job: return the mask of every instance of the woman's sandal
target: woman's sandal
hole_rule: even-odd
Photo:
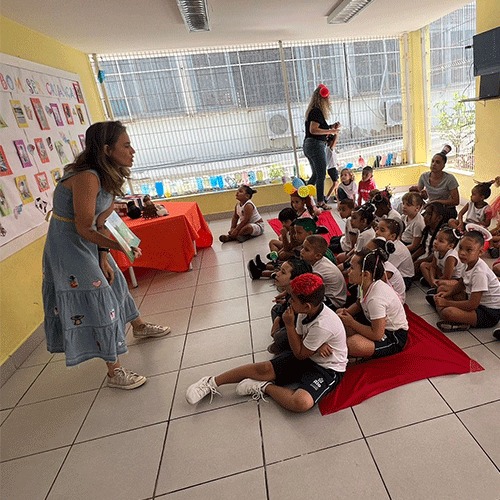
[[[468,330],[470,327],[470,325],[464,324],[452,323],[445,321],[439,321],[438,323],[437,321],[437,326],[441,331],[446,332],[459,332]]]
[[[322,209],[325,210],[332,210],[332,207],[326,204],[327,203],[323,203],[321,204],[317,204],[317,207]]]

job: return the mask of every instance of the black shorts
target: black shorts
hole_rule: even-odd
[[[336,167],[332,167],[328,169],[327,172],[332,181],[334,182],[338,181],[339,177],[339,173],[337,168]]]
[[[477,316],[477,322],[475,326],[477,328],[489,328],[495,326],[500,320],[500,309],[495,309],[491,308],[481,305],[479,305],[475,312]]]
[[[330,240],[329,247],[330,249],[334,254],[338,254],[343,252],[340,242],[341,238],[341,236],[333,236]]]
[[[383,357],[401,352],[406,344],[408,332],[407,330],[400,329],[392,332],[387,330],[386,329],[384,337],[382,340],[374,342],[375,346],[375,351],[372,358],[378,358]]]
[[[304,390],[310,394],[315,404],[323,397],[336,387],[343,376],[343,372],[338,372],[334,370],[323,368],[309,359],[299,360],[290,352],[284,352],[271,360],[276,377],[275,382],[277,386],[283,386],[291,384],[298,384],[298,388]]]

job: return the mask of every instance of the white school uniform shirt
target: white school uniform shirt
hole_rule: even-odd
[[[251,200],[247,200],[243,205],[237,204],[236,207],[236,212],[240,221],[242,220],[244,212],[244,209],[247,204],[250,204],[253,208],[252,213],[250,217],[249,224],[254,224],[258,222],[262,222],[262,218],[258,211],[256,206],[255,205]]]
[[[425,226],[425,223],[422,215],[419,211],[413,219],[409,219],[405,214],[402,218],[405,225],[405,229],[401,235],[401,239],[404,243],[409,244],[413,243],[413,238],[422,238],[422,232]]]
[[[341,182],[339,183],[338,190],[340,189],[344,191],[347,197],[348,198],[354,200],[352,201],[356,201],[356,200],[358,193],[357,185],[355,181],[351,181],[348,185],[344,184]]]
[[[352,242],[351,238],[359,233],[359,231],[353,228],[351,222],[351,217],[347,217],[345,224],[345,234],[341,237],[340,242],[341,247],[344,252],[349,252],[352,248]]]
[[[358,233],[358,235],[355,247],[356,252],[361,251],[367,243],[371,240],[375,238],[375,232],[371,226]]]
[[[324,358],[318,353],[313,354],[310,358],[313,362],[326,369],[332,369],[338,372],[345,372],[347,361],[347,352],[346,333],[343,323],[334,311],[323,305],[323,309],[316,317],[309,321],[306,320],[307,316],[304,314],[298,314],[296,331],[302,337],[303,345],[311,351],[315,351],[325,343],[328,343],[332,349],[332,354]]]
[[[408,277],[414,277],[414,266],[411,254],[406,246],[399,240],[392,241],[395,246],[395,252],[389,255],[388,261],[394,265],[400,272],[403,278]]]
[[[434,257],[436,258],[436,262],[437,266],[443,274],[444,270],[446,261],[449,257],[456,258],[456,265],[453,273],[451,279],[459,279],[462,275],[463,270],[465,269],[466,265],[462,263],[459,259],[457,250],[454,248],[448,250],[442,258],[439,257],[439,252],[434,251]]]
[[[404,304],[406,299],[406,287],[402,276],[398,269],[394,265],[389,262],[385,262],[384,265],[385,271],[393,274],[389,279],[389,284],[394,290],[398,296],[402,304]]]
[[[469,270],[466,269],[462,271],[462,278],[468,298],[474,292],[483,292],[481,297],[480,304],[486,307],[496,309],[500,309],[500,283],[497,276],[494,273],[482,259],[479,259],[477,263]]]
[[[327,169],[334,168],[336,168],[338,163],[337,156],[335,149],[332,150],[331,148],[327,146],[326,149],[326,155]]]
[[[401,329],[408,330],[408,324],[405,312],[402,304],[398,296],[391,286],[381,280],[376,280],[369,288],[367,293],[360,302],[363,311],[367,319],[371,321],[378,319],[386,318],[386,323],[385,330],[392,332]]]
[[[344,277],[341,272],[335,264],[325,257],[323,257],[312,266],[313,271],[322,277],[325,287],[325,296],[329,298],[332,303],[336,308],[341,307],[345,304],[347,296],[347,286]]]
[[[465,223],[469,223],[484,224],[486,220],[486,213],[491,210],[490,206],[487,204],[481,208],[476,208],[473,202],[468,202],[468,210],[465,217]]]

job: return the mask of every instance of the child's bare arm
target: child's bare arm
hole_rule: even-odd
[[[415,251],[420,245],[422,240],[422,236],[418,237],[416,237],[414,236],[411,244],[407,247],[410,252],[411,253]]]
[[[306,359],[311,357],[315,352],[310,350],[303,345],[301,336],[297,332],[295,326],[295,318],[293,310],[290,306],[285,312],[282,317],[284,323],[286,328],[289,343],[293,353],[296,358],[300,360]]]
[[[449,256],[446,260],[442,276],[440,277],[444,280],[451,280],[457,264],[458,263],[456,258],[452,256]]]
[[[320,354],[320,356],[325,358],[329,356],[333,353],[333,349],[332,348],[328,343],[324,343],[317,349],[316,353]]]
[[[462,229],[463,229],[464,225],[463,221],[463,217],[467,212],[469,208],[469,203],[466,203],[462,209],[460,211],[458,215],[459,228]]]
[[[472,292],[469,298],[465,300],[458,300],[458,301],[447,298],[444,294],[439,293],[434,297],[435,303],[438,308],[453,307],[466,311],[473,311],[477,309],[480,304],[481,299],[483,292]]]

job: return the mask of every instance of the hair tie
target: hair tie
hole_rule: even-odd
[[[452,229],[452,232],[456,239],[459,240],[462,238],[463,234],[459,229]]]
[[[321,84],[320,85],[322,86],[319,86],[319,93],[321,97],[325,98],[325,99],[329,97],[330,93],[329,89],[325,86]]]

